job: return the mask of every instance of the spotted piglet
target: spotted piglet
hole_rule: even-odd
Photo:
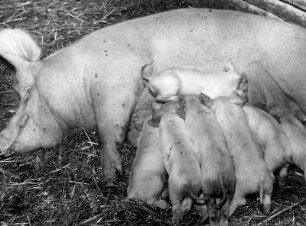
[[[258,144],[254,138],[248,123],[248,117],[241,107],[246,103],[246,98],[241,98],[237,92],[233,92],[231,96],[218,98],[213,101],[208,97],[202,98],[206,101],[204,103],[212,109],[224,133],[229,149],[234,161],[236,181],[235,193],[231,203],[229,215],[232,215],[238,206],[246,204],[245,195],[258,192],[260,193],[260,201],[263,205],[265,213],[269,213],[271,206],[271,196],[273,188],[273,180],[265,163],[262,153]],[[238,89],[246,89],[245,86],[247,85],[246,81],[242,81]]]
[[[183,98],[183,103],[186,116],[185,123],[186,121],[187,130],[195,146],[195,150],[199,160],[200,160],[202,190],[204,198],[207,202],[208,212],[211,224],[218,225],[228,225],[229,204],[234,194],[235,184],[235,174],[233,160],[231,156],[222,130],[213,112],[201,103],[197,95],[188,95]],[[196,205],[197,210],[202,215],[204,220],[207,213],[204,206]]]
[[[160,148],[165,168],[169,176],[168,186],[169,184],[169,195],[172,206],[172,210],[173,218],[172,216],[173,223],[178,223],[186,213],[190,210],[193,203],[193,199],[197,199],[201,191],[201,174],[199,160],[197,159],[193,145],[186,128],[185,121],[177,114],[181,107],[178,102],[170,101],[162,106],[161,108],[154,113],[156,118],[161,117],[159,126],[160,138]]]
[[[132,170],[129,177],[129,184],[127,189],[128,199],[145,202],[145,203],[157,206],[161,208],[166,208],[167,206],[166,202],[160,199],[160,196],[163,190],[164,186],[164,182],[166,178],[166,173],[165,169],[163,165],[162,157],[159,148],[159,132],[158,128],[151,125],[151,117],[148,117],[144,123],[139,137],[137,149],[135,158],[133,162]]]

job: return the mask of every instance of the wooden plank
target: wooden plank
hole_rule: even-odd
[[[273,14],[262,9],[256,6],[242,0],[227,0],[227,3],[229,7],[240,11],[250,12],[251,13],[274,18],[281,20],[283,20],[282,19]]]
[[[247,2],[256,6],[273,14],[287,21],[295,23],[302,26],[306,28],[306,13],[303,11],[297,8],[285,3],[278,0],[244,0]]]
[[[293,5],[294,6],[306,11],[306,0],[283,0],[283,1]]]

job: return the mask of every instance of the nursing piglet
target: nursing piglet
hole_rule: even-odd
[[[289,139],[291,146],[291,152],[290,156],[292,160],[292,162],[302,170],[303,170],[305,179],[306,182],[306,130],[302,123],[295,117],[292,114],[292,113],[284,109],[278,107],[274,107],[269,110],[269,113],[280,120],[280,125],[283,130]],[[283,180],[286,180],[285,179],[287,175],[286,168],[285,169],[282,173]]]
[[[186,117],[185,121],[187,128],[187,130],[195,146],[196,153],[200,161],[202,190],[204,199],[208,200],[207,205],[210,222],[216,225],[228,225],[227,221],[229,213],[229,203],[233,196],[235,187],[235,174],[233,160],[231,156],[222,130],[213,112],[201,103],[197,95],[187,95],[183,100]],[[199,213],[205,218],[206,213],[205,209],[198,205],[195,205]]]
[[[265,213],[269,213],[271,205],[271,196],[273,188],[273,180],[265,163],[262,153],[258,144],[254,138],[253,138],[251,130],[248,124],[248,118],[242,107],[245,102],[244,97],[243,99],[234,91],[230,97],[222,97],[212,101],[207,96],[204,98],[205,104],[212,109],[223,131],[230,151],[234,161],[236,182],[235,193],[232,202],[231,202],[229,215],[232,215],[236,208],[240,205],[246,204],[245,195],[258,192],[260,193],[260,201],[263,205]],[[246,81],[242,81],[240,88],[248,90],[243,86],[247,85]]]
[[[249,125],[264,154],[264,158],[271,175],[276,171],[284,167],[287,168],[288,164],[292,162],[292,149],[288,138],[281,125],[270,115],[264,111],[260,109],[250,105],[244,105],[243,110],[247,113]],[[281,179],[280,183],[282,183],[282,174],[280,179]]]
[[[196,156],[194,148],[186,128],[185,122],[177,113],[181,106],[176,102],[171,101],[163,105],[156,113],[157,115],[161,116],[159,127],[160,137],[160,149],[163,157],[163,161],[165,168],[169,175],[169,179],[168,183],[169,187],[169,195],[172,205],[173,223],[178,223],[182,218],[190,209],[193,203],[193,199],[197,199],[201,191],[201,173],[199,161]]]
[[[165,201],[159,199],[164,187],[164,182],[166,178],[166,172],[164,167],[161,153],[159,147],[159,131],[157,127],[150,126],[151,117],[148,117],[144,123],[139,137],[136,155],[134,159],[132,169],[129,178],[129,184],[127,189],[128,199],[145,202],[145,203],[157,206],[161,208],[166,208],[167,205]]]
[[[149,92],[155,97],[157,102],[166,102],[170,100],[177,100],[179,95],[185,95],[194,94],[199,95],[200,93],[204,93],[213,99],[222,96],[228,96],[232,91],[237,89],[237,85],[241,79],[245,75],[241,75],[236,72],[232,63],[228,62],[225,66],[223,72],[207,72],[200,68],[190,67],[191,66],[174,67],[164,70],[153,75],[153,62],[150,64],[144,65],[141,70],[144,83],[148,88]]]

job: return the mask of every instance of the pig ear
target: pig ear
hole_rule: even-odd
[[[280,116],[286,112],[288,111],[288,110],[282,107],[278,106],[273,103],[269,103],[271,104],[266,105],[265,110],[267,112],[274,117],[275,116]]]
[[[243,106],[244,104],[248,102],[248,96],[241,96],[239,92],[235,91],[234,91],[230,97],[231,103],[239,105],[239,106]]]
[[[213,102],[213,101],[210,97],[203,93],[202,92],[199,96],[199,99],[201,103],[202,104],[210,108],[212,106]]]
[[[239,98],[241,100],[241,104],[239,102],[239,105],[243,105],[248,101],[248,81],[247,77],[245,73],[244,72],[238,82],[237,87],[235,91],[235,93]]]
[[[235,72],[236,71],[235,67],[230,59],[225,65],[223,71],[226,72]]]
[[[275,113],[273,111],[275,108],[275,104],[274,103],[270,103],[266,105],[264,110],[270,114],[270,112],[271,112]]]
[[[186,104],[185,99],[183,95],[179,95],[178,98],[178,102],[181,107],[185,109]]]
[[[32,90],[32,86],[31,85],[26,87],[22,90],[21,98],[22,96],[25,101],[27,101],[30,96]]]
[[[33,61],[39,61],[41,53],[41,49],[30,35],[26,32],[20,29],[4,29],[0,31],[0,55],[4,58],[15,67],[15,69],[19,68],[24,62]]]

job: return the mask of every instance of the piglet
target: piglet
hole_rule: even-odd
[[[155,97],[157,102],[165,102],[178,99],[178,95],[185,95],[194,94],[199,95],[200,93],[204,93],[213,99],[222,96],[228,96],[234,90],[236,90],[240,80],[246,75],[244,74],[238,74],[235,70],[233,64],[229,61],[225,66],[223,72],[207,72],[202,69],[188,66],[176,67],[168,68],[153,75],[152,63],[144,65],[141,70],[141,73],[145,86],[147,86],[150,93]]]
[[[261,151],[259,145],[253,136],[248,122],[248,118],[242,107],[245,103],[245,98],[241,98],[238,93],[234,91],[230,97],[222,97],[212,101],[209,97],[202,95],[205,103],[208,106],[212,109],[224,133],[229,149],[234,161],[236,182],[235,193],[232,201],[231,202],[229,215],[232,215],[238,206],[246,204],[245,195],[258,192],[260,193],[260,201],[263,205],[265,213],[269,213],[271,206],[271,196],[273,188],[273,180],[266,165]],[[240,88],[247,90],[245,87],[248,83],[242,81]]]
[[[275,106],[273,106],[267,111],[272,115],[280,121],[280,125],[283,130],[287,136],[291,145],[291,150],[290,157],[293,163],[301,169],[304,172],[305,182],[306,180],[306,130],[302,123],[289,111],[285,109]],[[281,170],[281,175],[282,181],[286,181],[285,180],[287,176],[287,171],[288,167]]]
[[[190,210],[193,203],[193,199],[197,199],[201,191],[201,173],[199,161],[195,153],[194,147],[187,131],[184,119],[181,118],[178,114],[180,107],[179,103],[171,101],[165,104],[158,110],[154,114],[161,117],[159,126],[160,138],[160,148],[162,155],[164,165],[169,177],[168,186],[169,184],[169,195],[172,206],[172,210],[173,218],[172,216],[173,223],[178,223],[189,210]]]
[[[163,190],[166,177],[166,172],[164,167],[161,153],[159,147],[159,132],[158,128],[151,125],[151,117],[148,117],[144,123],[139,137],[136,155],[134,159],[131,172],[129,178],[129,184],[127,190],[128,197],[126,198],[136,201],[140,201],[144,202],[148,204],[157,206],[161,208],[166,208],[167,206],[166,202],[160,199],[160,196]]]
[[[249,125],[264,154],[264,158],[271,175],[276,171],[279,170],[280,175],[279,179],[279,183],[282,184],[284,179],[285,175],[283,175],[284,171],[288,168],[288,164],[292,162],[292,150],[290,142],[286,134],[283,129],[281,124],[273,117],[264,111],[260,109],[250,105],[244,105],[243,110],[247,113]]]
[[[235,174],[233,160],[231,156],[222,130],[213,112],[201,103],[197,95],[188,95],[183,98],[184,108],[186,114],[186,118],[185,120],[188,132],[195,146],[196,153],[200,161],[202,190],[204,199],[208,200],[207,206],[211,224],[218,225],[228,225],[229,203],[233,196],[235,187]],[[203,217],[205,221],[206,209],[196,204],[197,209]]]

